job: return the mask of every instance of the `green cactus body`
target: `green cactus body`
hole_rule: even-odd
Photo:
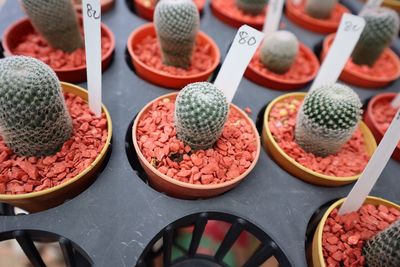
[[[161,49],[163,61],[166,65],[178,67],[186,69],[190,67],[193,52],[199,27],[199,15],[197,7],[192,0],[162,0],[157,5],[155,9],[154,22]]]
[[[400,267],[400,220],[398,220],[386,229],[380,232],[373,237],[364,244],[363,249],[363,254],[365,257],[367,267]]]
[[[365,19],[366,25],[354,50],[352,55],[352,59],[355,64],[373,66],[384,50],[384,49],[388,47],[396,36],[399,30],[399,17],[397,13],[391,9],[380,7],[369,8],[362,12],[361,16]]]
[[[268,0],[236,0],[236,3],[237,7],[245,13],[255,15],[259,14],[263,12],[268,2]]]
[[[361,118],[362,111],[361,108],[362,104],[357,94],[350,88],[346,86],[338,84],[319,87],[312,91],[306,96],[302,105],[298,113],[295,131],[295,140],[305,151],[313,153],[314,155],[323,157],[337,153],[344,144],[349,140],[356,129]]]
[[[261,47],[260,52],[260,60],[266,68],[276,73],[284,73],[288,71],[294,62],[297,56],[299,49],[299,43],[295,35],[290,32],[286,31],[277,31],[267,36],[264,41]]]
[[[60,83],[51,68],[41,61],[28,57],[10,57],[0,60],[0,133],[8,147],[16,154],[22,156],[35,156],[37,157],[51,155],[55,154],[62,146],[64,142],[70,138],[73,130],[72,121],[66,107]]]
[[[202,149],[207,149],[213,146],[213,145],[218,139],[228,118],[228,104],[223,92],[210,83],[206,82],[191,83],[181,90],[175,102],[175,125],[178,138],[195,150]]]
[[[23,5],[26,12],[29,17],[32,24],[38,33],[42,35],[52,47],[62,50],[66,52],[71,52],[79,48],[83,47],[83,40],[80,32],[75,9],[73,7],[71,0],[22,0]]]
[[[305,10],[308,15],[314,18],[321,19],[329,19],[331,16],[334,9],[338,2],[338,0],[307,0],[305,7]]]

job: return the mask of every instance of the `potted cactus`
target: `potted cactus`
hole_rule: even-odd
[[[101,6],[101,11],[102,13],[106,12],[111,9],[112,9],[115,3],[115,0],[100,0]],[[73,3],[76,10],[81,13],[82,11],[82,0],[72,0],[72,4]]]
[[[218,47],[212,39],[205,34],[199,31],[199,14],[196,6],[192,0],[162,0],[156,5],[154,23],[150,23],[138,28],[130,35],[127,46],[134,67],[139,76],[151,82],[164,87],[179,89],[192,82],[204,81],[208,79],[219,63],[220,59],[220,53]]]
[[[88,186],[105,155],[109,145],[111,134],[111,122],[108,114],[103,113],[101,118],[97,118],[91,112],[81,96],[87,97],[87,93],[75,86],[60,83],[54,72],[48,65],[34,58],[19,56],[15,56],[0,60],[0,175],[0,201],[20,207],[31,212],[38,211],[61,204],[65,200],[78,194]]]
[[[86,80],[86,69],[84,45],[83,39],[81,31],[82,26],[82,18],[77,16],[71,0],[22,0],[22,6],[28,17],[18,21],[11,25],[4,33],[2,43],[6,56],[15,55],[32,56],[44,62],[53,68],[60,79],[64,81],[73,82],[81,82]],[[102,60],[104,69],[110,65],[115,44],[113,34],[105,25],[102,25]]]

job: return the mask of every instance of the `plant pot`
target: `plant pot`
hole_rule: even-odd
[[[361,174],[347,177],[340,177],[323,174],[312,170],[304,166],[288,155],[279,145],[275,140],[269,126],[269,118],[271,110],[276,104],[284,101],[285,99],[293,97],[300,101],[304,99],[306,93],[290,93],[281,96],[273,100],[267,107],[264,116],[264,121],[262,135],[262,139],[264,147],[274,160],[284,169],[296,177],[302,180],[312,184],[332,187],[345,185],[353,182],[357,180]],[[368,155],[371,156],[377,147],[374,137],[366,125],[362,121],[359,126],[359,129],[364,137],[365,145],[365,149]]]
[[[400,2],[397,0],[384,0],[383,3],[384,6],[391,8],[397,11],[398,12],[400,12]]]
[[[3,36],[2,43],[4,50],[4,56],[10,56],[15,55],[14,52],[17,46],[22,42],[22,38],[29,34],[35,33],[35,31],[29,19],[25,18],[15,22],[6,29]],[[78,83],[86,81],[86,65],[78,67],[53,68],[57,75],[60,80],[73,83]],[[110,29],[106,25],[102,23],[101,26],[101,30],[103,35],[108,37],[110,41],[110,47],[106,53],[102,55],[102,71],[106,70],[110,65],[112,60],[113,54],[115,47],[115,41],[114,36]],[[80,21],[82,24],[82,17],[80,17]]]
[[[367,66],[359,66],[355,64],[350,60],[346,64],[340,76],[341,80],[347,83],[366,88],[380,88],[386,86],[400,77],[400,62],[399,58],[390,48],[386,48],[374,66],[371,68]],[[334,40],[335,34],[331,34],[325,38],[321,55],[321,60],[323,60],[327,54]]]
[[[320,222],[315,232],[312,242],[312,259],[313,267],[325,267],[327,266],[324,259],[322,248],[322,239],[323,229],[327,220],[327,219],[330,214],[335,208],[339,208],[344,202],[345,198],[344,198],[337,201],[331,205],[325,213]],[[386,200],[379,198],[370,196],[365,200],[364,204],[371,204],[376,206],[379,205],[383,205],[394,208],[400,211],[400,206],[396,205],[396,204]]]
[[[85,190],[94,180],[97,174],[100,170],[110,148],[112,133],[112,124],[110,115],[104,104],[102,107],[102,112],[106,114],[107,122],[108,136],[103,148],[94,161],[83,171],[74,177],[58,185],[41,191],[16,195],[0,194],[0,201],[23,209],[29,212],[39,212],[59,205],[69,199],[71,199]],[[61,83],[63,91],[80,97],[87,102],[88,99],[88,95],[87,91],[77,86],[67,83]]]
[[[208,80],[217,67],[220,61],[220,52],[218,47],[212,39],[203,32],[198,33],[196,46],[202,47],[206,46],[210,46],[210,53],[211,63],[209,67],[204,71],[194,74],[185,75],[173,74],[155,68],[146,64],[142,61],[137,53],[135,53],[135,46],[150,36],[156,38],[156,32],[153,23],[149,23],[137,28],[131,34],[127,43],[127,47],[135,70],[138,75],[144,79],[154,84],[164,87],[176,89],[181,89],[185,86],[190,83],[204,81]]]
[[[378,143],[381,141],[386,131],[387,130],[383,129],[381,124],[379,124],[373,111],[375,106],[379,103],[385,102],[389,102],[389,103],[395,98],[396,94],[397,93],[382,93],[384,94],[379,94],[375,96],[369,101],[368,105],[367,110],[364,114],[364,118],[365,122],[366,123],[373,134]],[[400,161],[400,143],[399,143],[396,148],[393,154],[392,153],[392,158],[398,161]]]
[[[317,19],[312,17],[307,14],[304,9],[305,1],[303,0],[299,5],[295,5],[292,1],[286,1],[286,16],[292,21],[302,27],[311,31],[323,34],[327,34],[331,33],[336,32],[340,24],[341,18],[344,13],[350,13],[350,11],[344,6],[340,4],[337,4],[334,10],[331,18],[326,20],[324,19]]]
[[[258,15],[249,15],[244,13],[236,7],[235,0],[211,0],[211,8],[215,16],[222,21],[227,24],[233,27],[238,28],[245,24],[262,31],[264,23],[267,9],[262,13]]]
[[[101,12],[104,13],[108,11],[113,8],[114,4],[115,4],[115,0],[101,0]],[[76,10],[80,13],[82,13],[82,5],[80,4],[74,4]]]
[[[230,190],[240,183],[252,170],[255,166],[259,157],[260,151],[260,145],[259,138],[256,127],[249,117],[235,105],[231,104],[231,110],[235,110],[239,115],[244,120],[250,125],[255,136],[256,145],[255,156],[251,164],[244,173],[232,179],[219,184],[192,184],[176,180],[162,173],[147,161],[139,147],[137,133],[139,122],[144,115],[152,109],[153,104],[165,99],[169,99],[166,101],[175,101],[178,94],[176,93],[172,93],[160,97],[152,101],[143,108],[137,116],[134,122],[132,130],[132,138],[134,147],[138,156],[139,162],[148,176],[148,180],[151,186],[160,192],[164,192],[171,196],[186,199],[208,198],[219,195]]]
[[[313,51],[300,42],[299,53],[298,57],[288,72],[283,74],[277,74],[267,70],[260,61],[259,56],[259,52],[257,52],[248,66],[245,73],[245,77],[258,84],[265,87],[280,90],[292,90],[301,88],[314,79],[319,69],[320,65],[318,60]],[[310,70],[305,74],[302,73],[306,67]],[[292,77],[296,75],[296,79]],[[301,77],[297,77],[301,74]]]
[[[133,0],[136,11],[139,16],[149,21],[153,21],[153,17],[155,8],[152,4],[150,0]],[[193,0],[198,8],[200,14],[203,10],[206,3],[206,0]]]

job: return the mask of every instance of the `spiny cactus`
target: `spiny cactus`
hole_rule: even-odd
[[[260,50],[260,60],[266,68],[276,73],[284,73],[288,71],[294,62],[298,53],[299,48],[299,44],[297,39],[295,35],[290,32],[286,31],[278,31],[269,35],[265,38]]]
[[[228,104],[225,96],[222,91],[217,88],[212,84],[207,82],[199,82],[187,85],[178,95],[175,104],[175,125],[178,138],[193,149],[207,149],[213,146],[213,145],[218,139],[228,118]]]
[[[45,156],[55,154],[62,146],[64,142],[70,138],[73,129],[72,125],[72,121],[66,107],[59,80],[51,68],[41,61],[28,57],[16,56],[6,58],[0,60],[0,133],[8,147],[16,154],[22,156]]]
[[[307,0],[305,8],[306,13],[310,16],[314,18],[321,19],[329,19],[331,16],[334,9],[338,2],[338,0]]]
[[[245,13],[256,15],[262,13],[266,6],[268,2],[268,0],[236,0],[236,3],[237,7]]]
[[[364,244],[363,251],[363,255],[365,256],[367,267],[400,267],[400,220],[396,220],[398,221],[394,223],[386,229],[380,232],[373,237]]]
[[[357,94],[349,87],[339,84],[334,84],[319,87],[312,91],[306,96],[302,105],[298,113],[295,131],[295,141],[306,151],[322,157],[338,152],[342,146],[349,140],[356,129],[361,118],[362,111],[361,108],[362,104]]]
[[[368,8],[363,11],[361,15],[366,20],[366,25],[354,50],[352,55],[352,59],[355,64],[373,66],[384,50],[384,49],[388,47],[396,36],[399,30],[399,17],[397,13],[389,8],[379,7]]]
[[[158,38],[161,48],[163,61],[166,65],[178,67],[187,69],[191,64],[192,55],[194,50],[197,34],[199,27],[199,15],[197,7],[192,0],[162,0],[156,5],[154,16],[154,22]]]
[[[62,50],[66,52],[71,52],[79,48],[83,47],[83,40],[79,28],[76,12],[72,4],[71,0],[22,0],[23,6],[32,24],[38,33],[42,35],[52,47]]]

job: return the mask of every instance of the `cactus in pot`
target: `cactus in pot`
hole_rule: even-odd
[[[227,120],[229,108],[226,98],[222,91],[217,88],[213,84],[206,82],[196,82],[188,85],[181,90],[177,97],[175,104],[175,114],[174,120],[178,138],[193,149],[208,149],[217,141]]]
[[[305,7],[305,10],[308,15],[314,18],[321,19],[329,19],[331,16],[334,9],[338,2],[338,0],[307,0]]]
[[[154,24],[156,29],[157,37],[159,41],[161,49],[163,61],[166,65],[178,67],[186,69],[190,67],[193,52],[199,27],[199,15],[197,7],[192,0],[161,0],[156,6],[154,16]]]
[[[312,91],[306,96],[302,105],[298,113],[295,131],[295,140],[305,151],[313,153],[314,155],[323,157],[337,153],[340,149],[351,137],[356,129],[361,118],[362,110],[361,111],[362,104],[357,94],[350,88],[344,85],[338,84],[321,86]]]
[[[295,35],[290,32],[286,31],[278,31],[269,35],[265,38],[263,43],[260,49],[260,60],[266,68],[273,72],[281,74],[287,72],[290,68],[294,62],[297,56],[299,49],[299,43]]]
[[[5,58],[0,60],[0,133],[8,147],[16,154],[22,156],[35,156],[37,157],[51,155],[55,154],[70,137],[73,130],[71,118],[66,107],[59,80],[53,70],[44,63],[34,58],[19,56]]]
[[[247,13],[253,15],[257,15],[263,12],[268,2],[268,0],[236,0],[236,6],[245,13]]]
[[[68,52],[72,52],[79,48],[83,48],[83,39],[79,27],[77,16],[71,0],[22,0],[23,7],[36,31],[42,35],[52,47]]]
[[[383,52],[391,43],[396,36],[399,30],[399,17],[397,13],[390,9],[382,7],[376,7],[374,8],[369,8],[363,11],[361,15],[366,20],[366,25],[354,50],[352,54],[352,59],[355,64],[373,66]]]

